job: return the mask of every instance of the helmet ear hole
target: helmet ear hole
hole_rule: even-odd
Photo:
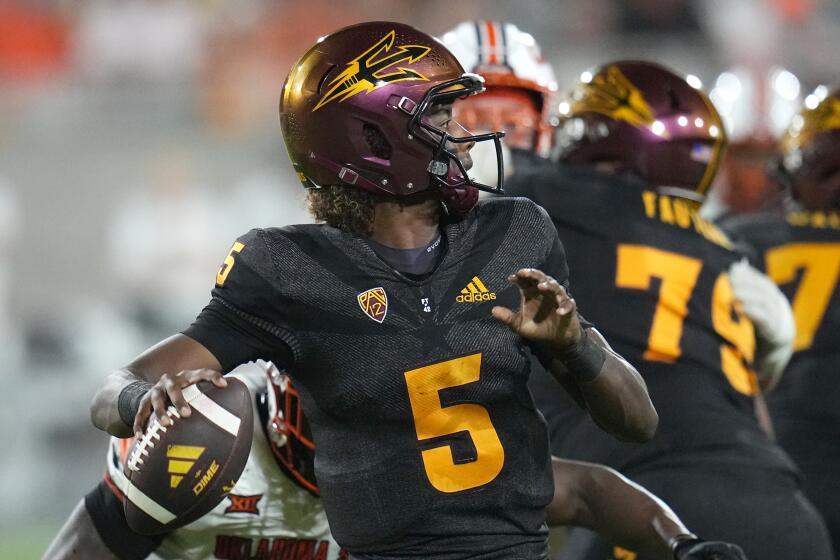
[[[365,142],[373,155],[378,158],[385,160],[390,160],[392,155],[392,147],[378,126],[366,122],[363,126],[363,135]]]
[[[667,94],[670,104],[670,108],[673,113],[676,113],[680,108],[680,101],[678,96],[674,89],[668,86],[667,90]]]
[[[319,80],[317,88],[317,93],[319,96],[322,92],[323,87],[328,77],[332,71],[336,66],[335,64],[331,64],[327,69]]]

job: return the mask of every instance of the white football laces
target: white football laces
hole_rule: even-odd
[[[127,464],[128,469],[133,472],[140,472],[140,466],[144,463],[143,458],[149,454],[149,449],[154,448],[155,442],[160,440],[160,436],[159,432],[167,432],[167,427],[160,424],[156,416],[151,423],[141,439],[137,442],[129,457]],[[167,415],[173,423],[175,418],[181,419],[181,416],[174,406],[169,406],[166,411]]]

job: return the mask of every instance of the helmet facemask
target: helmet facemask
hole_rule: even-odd
[[[266,373],[268,378],[266,431],[270,447],[281,470],[296,483],[317,497],[319,493],[314,471],[314,456],[315,446],[308,423],[305,418],[297,392],[288,376],[272,365]]]
[[[464,97],[479,94],[484,90],[482,77],[472,74],[465,74],[460,78],[431,87],[413,113],[408,125],[409,135],[432,148],[432,156],[428,169],[432,186],[440,188],[444,193],[451,190],[472,188],[498,194],[503,193],[504,173],[504,165],[501,139],[505,132],[492,132],[477,134],[453,135],[449,128],[445,128],[429,121],[429,113],[437,106],[454,104]],[[491,143],[496,157],[496,180],[489,183],[478,182],[469,176],[467,167],[458,155],[458,147],[468,144],[477,144],[481,142]]]

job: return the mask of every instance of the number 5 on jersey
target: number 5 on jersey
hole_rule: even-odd
[[[243,243],[237,241],[233,245],[220,267],[216,277],[216,284],[220,286],[223,285],[231,271],[235,263],[234,255],[240,253],[245,246]]]
[[[479,404],[456,404],[444,407],[439,399],[441,390],[479,381],[480,375],[481,353],[433,364],[404,373],[418,440],[423,441],[464,432],[469,434],[476,451],[476,460],[456,463],[453,457],[451,444],[442,441],[432,448],[422,450],[422,459],[428,479],[434,488],[442,492],[451,493],[475,488],[493,481],[500,473],[504,464],[504,450],[487,409]]]

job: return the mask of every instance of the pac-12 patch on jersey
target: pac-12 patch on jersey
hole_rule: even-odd
[[[377,287],[358,294],[357,298],[360,306],[366,315],[379,323],[383,322],[387,313],[388,301],[384,288]]]

